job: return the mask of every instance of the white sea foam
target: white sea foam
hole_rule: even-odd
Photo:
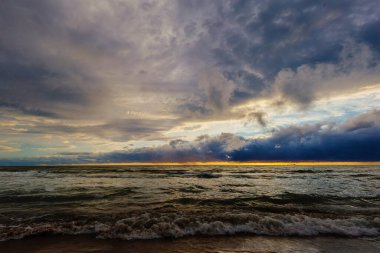
[[[156,216],[148,214],[143,214],[135,217],[131,217],[119,220],[113,222],[109,221],[105,222],[96,221],[88,223],[83,223],[79,221],[74,221],[42,223],[38,223],[10,225],[0,225],[0,240],[17,239],[32,235],[44,233],[51,234],[93,234],[99,238],[117,238],[129,240],[136,239],[149,239],[167,237],[175,238],[193,235],[223,235],[245,233],[260,235],[283,236],[313,236],[329,234],[335,235],[359,237],[360,236],[380,236],[380,217],[367,218],[363,217],[354,217],[338,219],[320,218],[301,215],[267,215],[263,216],[255,214],[228,214],[201,216],[193,216],[169,215]]]
[[[243,233],[278,236],[315,236],[329,234],[344,236],[380,236],[380,189],[378,185],[378,167],[361,168],[359,173],[356,168],[347,167],[331,168],[288,167],[264,168],[251,167],[231,168],[217,167],[208,169],[195,166],[166,168],[159,167],[139,168],[90,167],[24,168],[3,168],[0,172],[0,225],[0,240],[6,240],[44,233],[49,234],[91,234],[99,238],[145,239],[165,237],[179,237],[195,235],[217,235]]]

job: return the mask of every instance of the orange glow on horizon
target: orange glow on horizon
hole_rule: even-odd
[[[194,165],[201,166],[324,166],[333,165],[338,166],[349,165],[353,166],[370,165],[375,165],[380,166],[380,161],[374,162],[342,162],[318,161],[284,162],[257,161],[245,162],[233,162],[213,161],[208,162],[139,162],[117,163],[95,163],[73,164],[59,164],[62,166],[196,166]]]

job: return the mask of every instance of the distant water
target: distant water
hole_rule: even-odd
[[[0,167],[0,240],[16,239],[38,234],[88,234],[100,238],[145,239],[168,237],[180,237],[192,235],[224,235],[241,233],[258,235],[289,236],[293,235],[302,236],[334,235],[354,237],[371,236],[380,236],[380,166],[372,166],[244,166],[113,166],[89,167]]]

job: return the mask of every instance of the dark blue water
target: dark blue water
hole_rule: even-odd
[[[89,167],[0,167],[0,240],[14,239],[37,234],[89,234],[101,238],[146,239],[165,237],[179,237],[193,235],[211,235],[245,233],[261,235],[286,236],[294,235],[309,236],[326,235],[355,236],[380,236],[380,166],[374,166],[125,166],[109,166]]]

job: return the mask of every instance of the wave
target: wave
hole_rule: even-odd
[[[221,196],[214,196],[210,198],[205,198],[194,194],[211,191],[210,189],[201,185],[191,185],[177,188],[175,187],[165,187],[159,188],[161,194],[166,194],[159,200],[155,201],[155,193],[148,194],[140,191],[140,187],[133,186],[121,188],[113,187],[82,188],[78,187],[67,189],[57,189],[51,192],[43,190],[35,190],[27,191],[22,189],[5,191],[0,193],[0,204],[13,203],[31,204],[37,202],[52,203],[87,201],[103,199],[108,199],[109,203],[118,203],[118,198],[143,196],[146,198],[145,205],[158,204],[175,204],[198,207],[210,206],[235,207],[249,206],[254,208],[273,206],[280,210],[286,207],[293,207],[297,210],[301,208],[317,207],[322,205],[326,206],[347,205],[364,208],[379,208],[380,195],[354,196],[345,196],[295,193],[285,192],[275,195],[255,195],[236,187],[226,187],[219,190],[222,194],[238,194],[238,196],[221,198]],[[323,206],[323,210],[318,210],[322,213],[332,210]],[[153,199],[153,202],[149,202],[148,199]],[[128,203],[132,204],[133,201]]]
[[[276,205],[280,208],[283,208],[287,203],[296,206],[297,208],[325,204],[349,204],[357,206],[373,206],[377,208],[378,204],[373,202],[380,201],[380,195],[372,196],[359,196],[355,197],[343,196],[308,194],[303,194],[284,192],[286,193],[270,196],[263,195],[251,196],[244,196],[232,198],[209,198],[187,197],[181,197],[166,201],[172,203],[200,206],[212,206],[216,205],[223,206],[236,206],[258,204],[256,205],[265,204],[272,204]],[[220,190],[223,192],[245,193],[236,189],[227,188]]]
[[[321,170],[315,169],[300,169],[296,170],[292,170],[287,172],[292,174],[295,173],[305,173],[312,174],[325,173],[329,173],[336,172],[336,171],[328,169],[327,170],[325,169]]]
[[[203,215],[189,216],[178,214],[169,214],[161,215],[145,213],[132,217],[117,220],[113,222],[109,221],[94,221],[88,222],[81,220],[33,223],[8,225],[0,225],[0,240],[3,241],[11,239],[20,239],[27,236],[45,234],[61,234],[65,235],[86,234],[91,234],[101,239],[116,238],[130,240],[138,239],[171,238],[176,238],[195,235],[228,235],[246,233],[246,234],[280,236],[303,236],[334,235],[354,237],[365,236],[380,236],[380,217],[365,217],[361,216],[335,219],[329,218],[312,217],[303,215],[265,215],[241,213],[237,214],[227,213],[216,215]]]
[[[73,170],[56,169],[54,170],[30,170],[8,171],[0,171],[0,176],[5,177],[16,178],[14,177],[23,178],[62,178],[66,177],[79,178],[93,178],[100,179],[105,178],[109,179],[126,178],[142,178],[141,174],[143,174],[143,178],[182,177],[210,179],[222,177],[222,175],[217,173],[217,171],[196,171],[174,170],[145,170],[147,169],[135,170],[131,169],[117,170],[113,169],[105,170],[81,170],[77,172]]]
[[[84,188],[72,188],[71,191],[59,191],[55,193],[53,191],[52,193],[44,191],[13,191],[3,192],[0,196],[0,203],[19,203],[42,202],[52,203],[55,202],[70,202],[92,200],[99,199],[103,199],[107,198],[111,201],[112,197],[125,196],[136,193],[137,187],[128,187],[117,189],[110,189],[98,187],[100,188],[95,191],[88,190]]]

